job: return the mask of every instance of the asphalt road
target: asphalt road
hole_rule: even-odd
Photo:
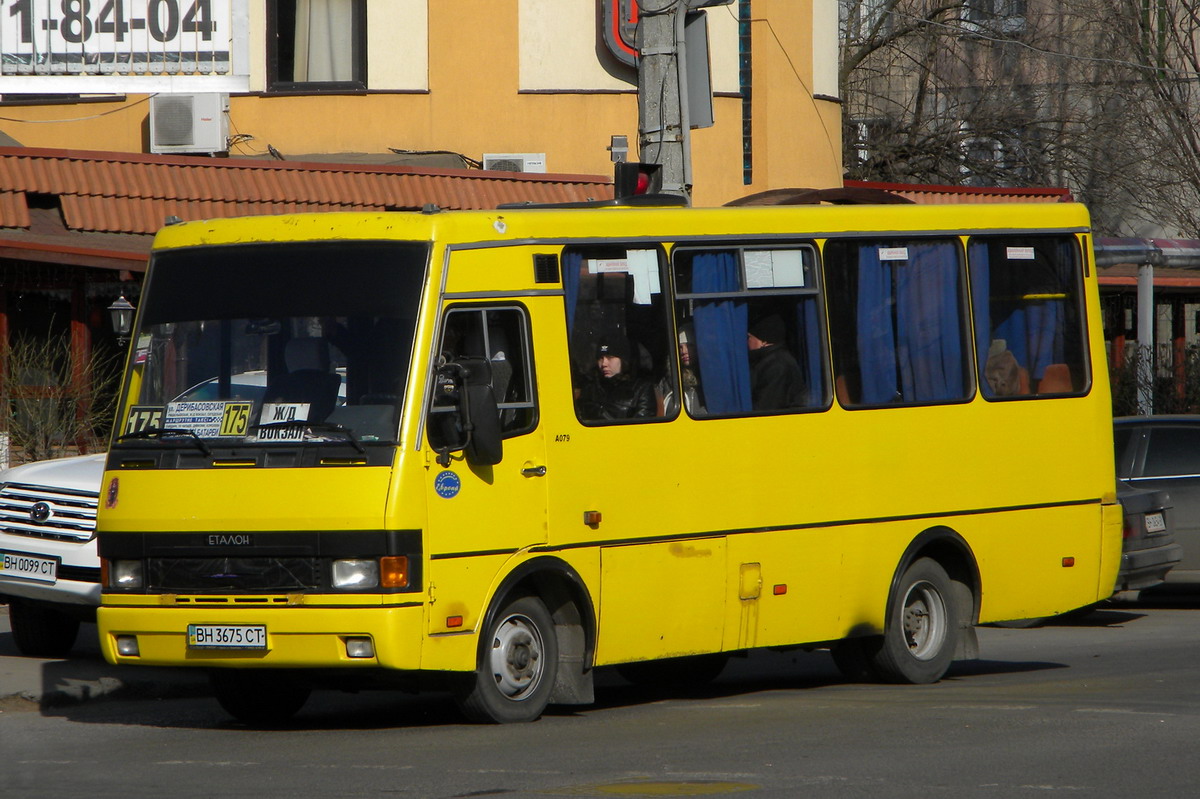
[[[1109,608],[1035,629],[980,629],[983,660],[959,663],[942,683],[929,686],[856,685],[842,681],[826,652],[761,653],[734,661],[711,687],[698,694],[632,688],[612,673],[599,676],[595,707],[556,710],[534,724],[499,727],[464,725],[446,696],[319,693],[285,730],[253,730],[231,722],[209,698],[116,698],[48,708],[9,699],[0,709],[0,797],[348,797],[394,795],[415,797],[564,796],[951,797],[1193,795],[1200,780],[1200,603],[1191,600]]]

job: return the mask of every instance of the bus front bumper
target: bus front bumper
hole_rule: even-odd
[[[281,608],[171,608],[140,606],[101,606],[97,618],[102,652],[108,662],[120,665],[267,668],[362,668],[367,667],[412,670],[421,669],[424,622],[424,605],[394,607],[344,608],[285,607]]]

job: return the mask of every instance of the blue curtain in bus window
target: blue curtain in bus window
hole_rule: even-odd
[[[745,301],[728,299],[696,302],[694,320],[699,358],[699,375],[708,413],[713,415],[743,413],[751,411],[748,350],[747,345],[748,312]],[[698,294],[740,290],[739,260],[734,252],[698,254],[693,260],[693,291]]]
[[[858,314],[859,352],[864,404],[881,404],[897,400],[908,402],[935,402],[960,398],[965,394],[958,294],[959,269],[954,244],[908,244],[906,261],[880,261],[878,247],[860,247]]]
[[[862,404],[881,404],[890,402],[897,398],[898,386],[896,371],[896,342],[892,315],[893,295],[893,268],[879,259],[877,246],[863,245],[859,250],[859,286],[856,311],[859,362],[862,387],[861,400]]]
[[[563,257],[563,279],[567,318],[568,336],[573,332],[573,321],[579,294],[580,274],[583,262],[583,254],[575,252],[566,252]]]
[[[800,332],[800,345],[794,354],[806,378],[807,392],[806,405],[820,405],[824,400],[822,363],[820,356],[820,321],[815,300],[811,298],[805,298],[797,301],[795,329]]]

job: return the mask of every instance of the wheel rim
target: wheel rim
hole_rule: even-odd
[[[911,655],[918,660],[931,660],[940,653],[947,633],[947,614],[943,598],[934,585],[926,581],[921,581],[910,587],[905,598],[902,620],[905,642]]]
[[[543,674],[543,660],[544,648],[541,634],[537,626],[525,615],[515,614],[504,619],[496,628],[489,657],[489,666],[497,688],[504,697],[516,701],[525,699],[536,690]]]

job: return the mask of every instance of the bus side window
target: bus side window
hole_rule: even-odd
[[[1084,344],[1082,286],[1079,245],[1074,236],[1054,235],[1000,236],[972,236],[968,252],[980,391],[987,400],[1084,393],[1088,390],[1090,378]]]
[[[623,423],[670,418],[679,412],[669,399],[677,395],[676,356],[671,340],[668,306],[663,289],[662,250],[642,245],[636,248],[617,245],[568,248],[563,253],[563,279],[566,298],[573,395],[577,417],[586,424]]]
[[[443,364],[458,362],[487,365],[490,386],[497,405],[501,433],[506,439],[531,431],[536,427],[537,416],[530,343],[529,321],[524,308],[511,306],[457,306],[450,309],[445,316],[437,361]],[[429,418],[429,440],[434,448],[459,448],[463,445],[464,433],[460,428],[461,419],[456,412],[456,398],[447,394],[438,394],[436,378]]]
[[[851,408],[962,402],[970,400],[973,385],[966,315],[965,280],[961,247],[957,239],[914,238],[878,240],[830,240],[824,246],[824,265],[829,307],[833,359],[839,402]]]
[[[672,257],[676,289],[676,317],[680,323],[684,397],[688,413],[694,417],[762,414],[816,410],[829,404],[823,343],[824,339],[815,248],[806,244],[737,247],[717,249],[677,248]],[[683,361],[686,342],[687,362]]]

